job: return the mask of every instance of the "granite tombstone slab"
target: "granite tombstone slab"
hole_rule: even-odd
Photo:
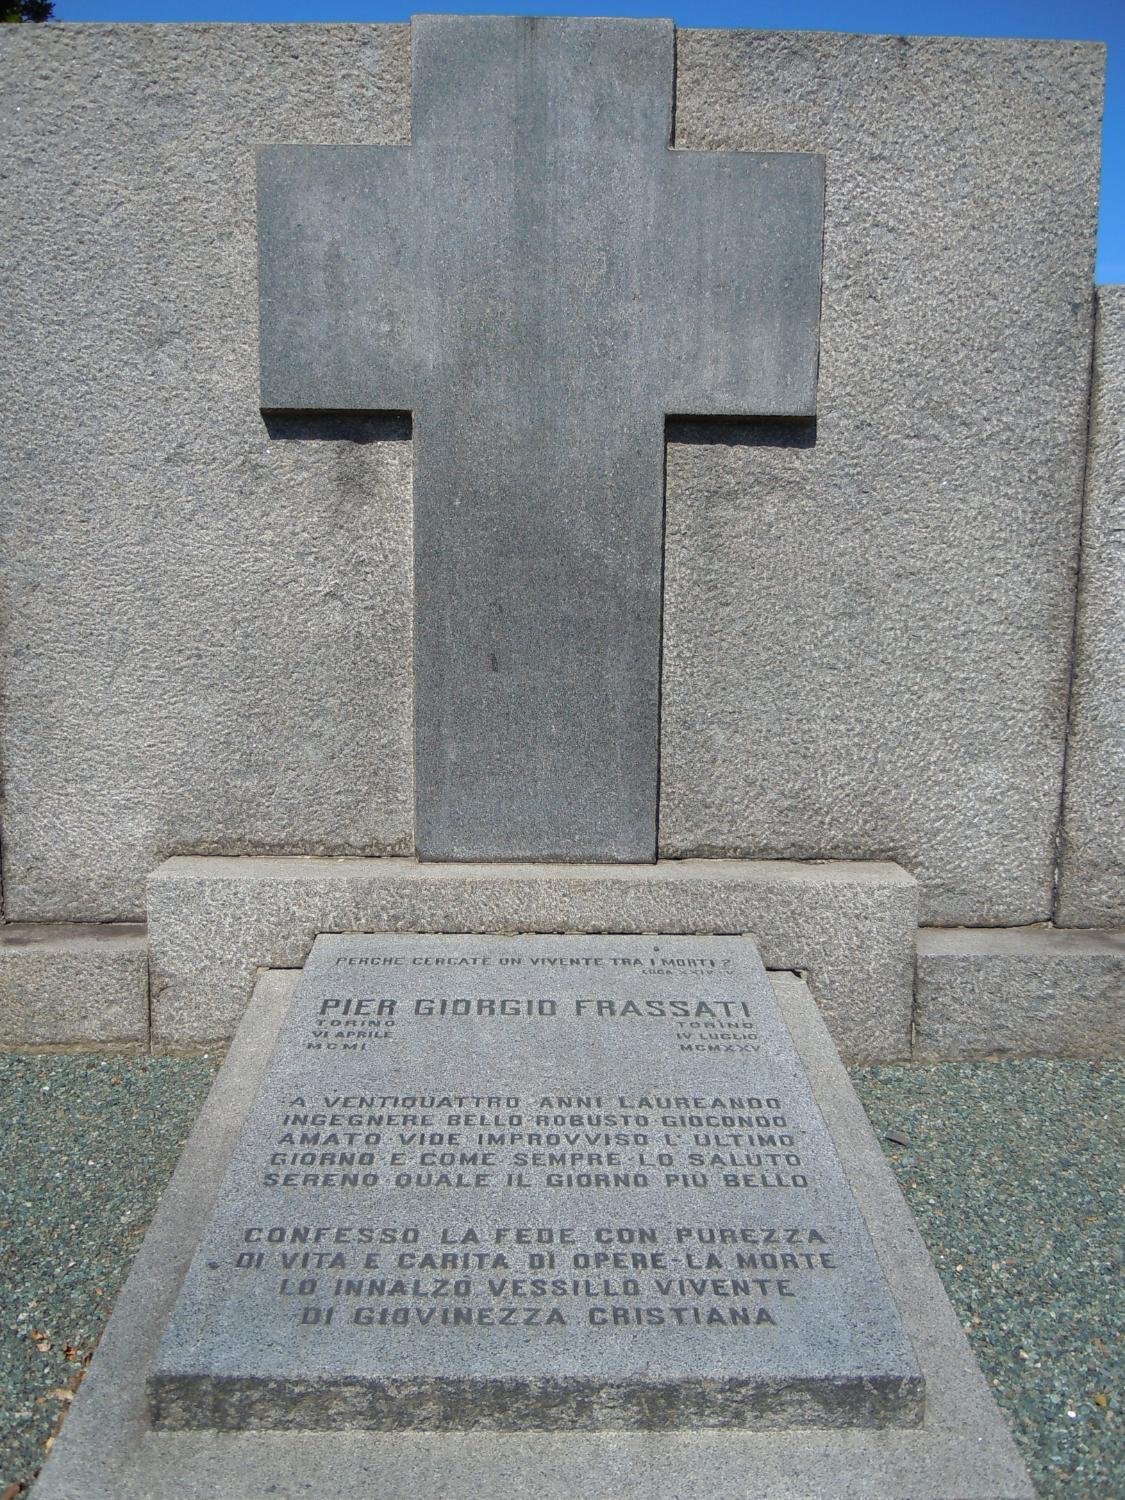
[[[147,1382],[154,1427],[442,1429],[913,1426],[922,1421],[924,1385],[872,1244],[753,943],[737,938],[376,936],[318,938]]]
[[[816,155],[672,150],[675,33],[671,21],[422,16],[412,22],[412,146],[272,146],[258,153],[262,405],[265,410],[413,410],[416,847],[421,858],[645,861],[656,858],[665,414],[811,415],[816,404],[824,159]]]

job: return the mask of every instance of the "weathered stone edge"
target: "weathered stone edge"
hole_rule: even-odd
[[[1062,821],[1058,850],[1055,922],[1068,927],[1110,928],[1125,924],[1125,660],[1120,645],[1125,622],[1125,548],[1121,541],[1125,515],[1125,285],[1097,287],[1087,453]]]
[[[1125,1055],[1125,931],[1042,928],[988,929],[922,929],[917,938],[914,1057],[918,1060],[940,1061],[1000,1056],[1104,1057]]]
[[[478,1431],[660,1431],[714,1429],[872,1429],[921,1426],[925,1407],[925,1385],[921,1375],[859,1374],[834,1380],[772,1381],[765,1378],[621,1381],[572,1378],[442,1380],[402,1379],[274,1380],[266,1390],[256,1377],[160,1375],[151,1373],[146,1384],[151,1424],[161,1430],[439,1432]]]
[[[76,1047],[133,1051],[147,1049],[149,1041],[149,994],[146,931],[144,924],[13,923],[0,926],[0,1050],[63,1050]]]

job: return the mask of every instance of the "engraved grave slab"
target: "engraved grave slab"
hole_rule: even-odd
[[[150,1416],[155,1427],[434,1429],[915,1426],[922,1420],[924,1385],[872,1244],[754,945],[742,938],[384,936],[318,938],[147,1381]]]

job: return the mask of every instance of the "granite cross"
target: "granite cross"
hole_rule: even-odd
[[[810,415],[814,410],[818,346],[824,159],[809,155],[672,149],[675,37],[671,21],[415,17],[411,146],[279,146],[258,153],[262,410],[411,410],[414,424],[414,613],[416,849],[421,858],[649,861],[656,856],[663,551],[664,424],[666,415]]]

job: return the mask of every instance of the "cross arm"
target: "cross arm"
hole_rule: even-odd
[[[263,148],[258,153],[258,177],[261,403],[263,410],[408,410],[414,405],[418,352],[428,346],[417,324],[425,313],[413,283],[413,154],[410,147],[330,147],[280,146]]]
[[[815,154],[672,151],[665,153],[667,265],[664,338],[671,357],[665,411],[676,414],[808,416],[816,411],[823,220],[824,158]]]

